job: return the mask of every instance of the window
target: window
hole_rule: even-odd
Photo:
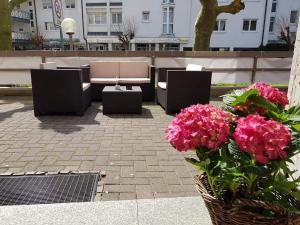
[[[155,51],[155,44],[137,43],[136,46],[136,50],[139,51]]]
[[[217,31],[225,31],[226,29],[226,20],[217,20],[216,23],[214,30]]]
[[[290,18],[290,23],[297,23],[298,21],[298,11],[291,11]]]
[[[274,31],[275,17],[270,17],[270,23],[269,28],[269,32],[273,32]]]
[[[32,20],[30,23],[32,28],[33,26],[34,28],[34,22]]]
[[[66,8],[75,8],[75,0],[65,0],[66,4]]]
[[[52,4],[51,0],[42,0],[42,5],[43,9],[51,9],[52,8]]]
[[[271,8],[271,12],[276,12],[277,10],[277,0],[273,0]]]
[[[29,10],[30,14],[30,19],[33,20],[33,10]]]
[[[112,24],[121,24],[122,22],[122,12],[112,12],[111,15]]]
[[[159,50],[162,51],[179,51],[180,49],[180,44],[174,44],[169,43],[165,44],[159,44]]]
[[[256,31],[257,24],[257,20],[244,20],[243,23],[243,31]]]
[[[174,7],[164,7],[163,10],[163,33],[166,34],[173,34],[174,18]]]
[[[149,22],[150,20],[150,12],[148,11],[143,11],[142,14],[142,21],[145,22]]]
[[[88,21],[90,25],[102,25],[107,23],[107,13],[105,12],[88,12]]]
[[[45,22],[45,30],[49,31],[53,30],[56,30],[56,28],[53,22]]]
[[[28,3],[29,6],[32,6],[32,2],[30,0]]]

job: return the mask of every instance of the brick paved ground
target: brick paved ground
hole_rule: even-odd
[[[196,173],[193,167],[184,162],[184,155],[175,151],[165,139],[164,131],[172,118],[164,113],[160,106],[152,104],[144,104],[142,115],[118,115],[106,116],[102,114],[101,103],[94,103],[87,111],[83,117],[67,116],[49,116],[37,118],[33,116],[32,102],[30,97],[1,97],[0,104],[0,173],[14,173],[34,171],[79,171],[97,170],[106,171],[106,176],[101,182],[102,186],[98,187],[98,192],[104,192],[101,196],[97,196],[97,200],[107,200],[190,196],[197,195],[192,178]]]

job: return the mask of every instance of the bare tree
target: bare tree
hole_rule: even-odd
[[[41,50],[42,50],[44,45],[45,36],[42,34],[38,32],[39,33],[31,34],[30,39],[30,43],[36,48],[34,49]]]
[[[209,50],[210,40],[215,26],[216,20],[218,15],[222,13],[227,13],[234,14],[238,13],[245,8],[245,3],[241,0],[232,0],[232,2],[231,3],[227,5],[223,5],[219,6],[218,4],[218,0],[199,0],[202,6],[202,8],[198,15],[197,20],[195,26],[195,37],[194,50],[197,51],[207,51]]]
[[[293,51],[294,49],[294,48],[296,37],[291,31],[290,22],[288,18],[284,17],[280,17],[276,19],[275,33],[279,39],[285,43],[290,51]]]
[[[129,19],[130,18],[126,18],[121,22],[123,23],[114,26],[114,30],[118,33],[118,38],[121,43],[121,45],[122,49],[126,50],[130,50],[130,44],[131,40],[135,37],[136,25],[136,24],[133,18]]]

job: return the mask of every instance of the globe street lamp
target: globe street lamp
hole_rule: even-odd
[[[71,18],[66,18],[62,21],[61,25],[63,32],[69,36],[70,50],[74,50],[74,48],[72,38],[72,34],[73,36],[76,31],[77,25],[77,24],[75,20]]]

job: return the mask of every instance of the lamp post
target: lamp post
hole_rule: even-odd
[[[63,32],[69,36],[70,50],[74,50],[73,42],[72,37],[76,31],[77,25],[75,20],[71,18],[66,18],[62,21],[61,25]]]

